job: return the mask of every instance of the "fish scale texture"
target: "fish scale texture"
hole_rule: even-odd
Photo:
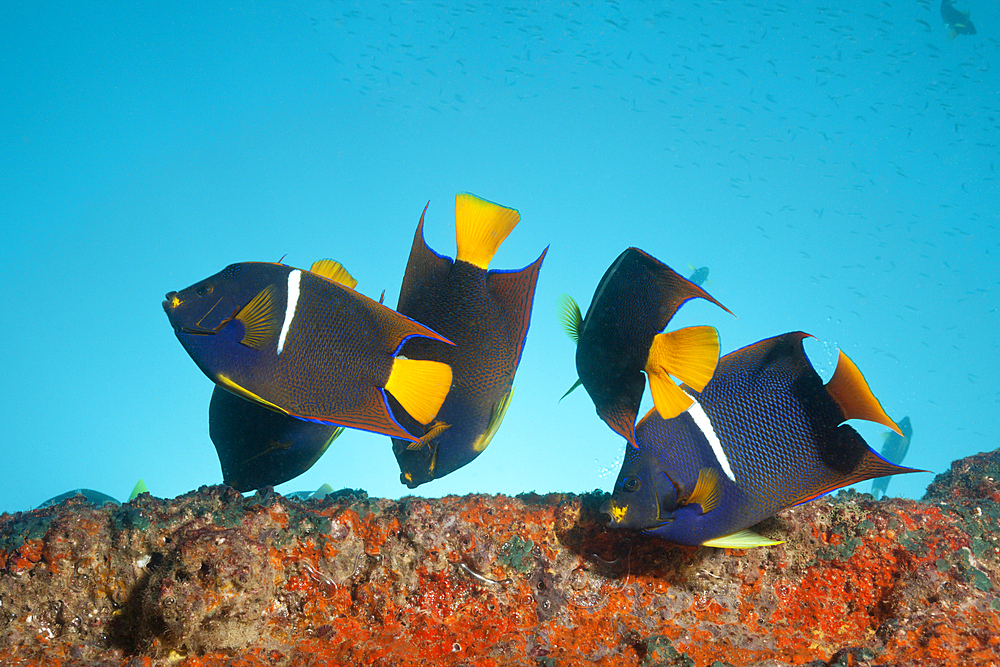
[[[346,405],[358,412],[365,421],[379,422],[385,410],[380,402],[368,401],[372,387],[383,387],[390,373],[392,345],[386,332],[394,332],[394,321],[387,316],[388,312],[365,307],[342,298],[317,300],[303,296],[304,303],[295,313],[295,335],[289,342],[285,351],[296,363],[286,369],[286,400],[291,401],[300,394],[309,398],[301,404],[301,414],[318,415],[343,414]],[[299,391],[296,395],[292,390],[302,384],[324,388],[323,392]],[[346,373],[357,381],[347,383],[341,381]],[[373,349],[371,341],[377,341],[381,344]],[[334,286],[325,287],[336,294]]]
[[[716,377],[726,376],[727,382],[710,382],[703,393],[696,395],[710,416],[722,442],[739,442],[743,446],[732,449],[731,457],[734,469],[741,479],[750,480],[744,487],[747,493],[754,496],[759,506],[771,508],[788,506],[798,501],[803,492],[838,482],[838,476],[826,466],[821,466],[814,453],[826,449],[822,443],[837,439],[837,427],[844,419],[843,413],[825,390],[819,377],[806,362],[804,355],[779,355],[780,348],[791,346],[801,349],[801,338],[790,335],[774,340],[773,356],[781,356],[778,363],[763,362],[756,347],[746,348],[722,359],[716,371]],[[777,465],[768,457],[759,455],[763,449],[778,457]]]
[[[93,507],[76,498],[48,508],[0,516],[0,665],[162,666],[365,665],[392,666],[525,665],[688,666],[707,667],[1000,665],[1000,564],[998,547],[1000,455],[995,452],[957,462],[931,486],[926,502],[895,499],[876,503],[870,496],[846,492],[788,510],[758,527],[763,534],[788,540],[784,545],[747,551],[677,547],[641,535],[608,529],[599,510],[605,493],[380,499],[349,491],[303,503],[265,492],[246,498],[226,487],[206,487],[169,501],[144,495],[122,506]]]

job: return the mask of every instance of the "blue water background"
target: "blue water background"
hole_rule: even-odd
[[[709,289],[738,319],[705,302],[688,303],[671,325],[714,324],[726,352],[775,334],[802,329],[820,338],[812,350],[817,367],[827,373],[838,345],[854,359],[891,416],[913,420],[914,438],[906,463],[940,473],[956,458],[997,447],[1000,212],[998,132],[1000,128],[1000,5],[963,1],[980,33],[949,41],[936,2],[805,2],[552,2],[5,3],[0,79],[4,409],[0,511],[26,510],[65,490],[87,486],[124,499],[140,476],[155,496],[170,497],[222,479],[206,424],[211,385],[180,347],[160,307],[164,292],[185,287],[236,261],[280,259],[302,268],[325,256],[344,262],[365,294],[395,305],[415,225],[427,201],[426,237],[435,251],[454,256],[453,195],[464,190],[520,210],[522,221],[499,250],[493,268],[521,268],[549,245],[512,406],[491,447],[470,466],[416,490],[421,495],[611,490],[625,443],[599,420],[583,390],[557,401],[575,379],[574,348],[556,318],[557,296],[569,292],[585,309],[604,270],[625,247],[636,244],[680,271],[710,266]],[[385,497],[406,496],[387,437],[349,430],[310,471],[278,490],[354,487]],[[931,474],[895,478],[889,495],[921,496]],[[858,425],[877,450],[884,427]]]

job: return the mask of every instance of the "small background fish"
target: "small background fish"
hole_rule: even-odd
[[[895,464],[901,464],[907,454],[912,437],[912,425],[909,417],[905,416],[901,421],[896,422],[899,432],[891,431],[884,435],[885,441],[881,450],[880,455],[886,460]],[[888,486],[893,476],[885,476],[873,479],[871,492],[877,500],[884,496]]]

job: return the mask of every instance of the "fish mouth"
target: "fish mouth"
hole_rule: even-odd
[[[205,336],[215,335],[217,332],[212,330],[180,326],[175,329],[176,333],[183,334]]]

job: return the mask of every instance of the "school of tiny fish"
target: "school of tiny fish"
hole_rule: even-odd
[[[181,291],[167,293],[162,304],[177,337],[197,365],[216,385],[209,408],[210,435],[217,450],[225,483],[243,492],[288,481],[313,466],[346,426],[389,436],[401,471],[400,481],[412,489],[468,465],[491,443],[514,394],[514,379],[528,331],[535,288],[547,250],[520,271],[488,269],[496,250],[521,219],[517,211],[468,194],[458,194],[455,206],[457,252],[454,260],[433,251],[423,240],[424,213],[417,225],[396,311],[357,292],[357,283],[339,262],[319,259],[307,271],[278,263],[240,262]],[[754,533],[750,527],[777,512],[853,483],[916,470],[897,465],[905,453],[896,444],[890,461],[874,452],[845,420],[864,419],[884,425],[903,438],[904,432],[884,411],[855,365],[842,352],[832,378],[824,383],[807,358],[801,342],[809,335],[795,331],[761,341],[721,357],[718,332],[708,324],[666,331],[669,322],[686,301],[700,297],[733,314],[697,284],[634,246],[623,251],[601,278],[585,317],[571,296],[562,298],[561,318],[575,344],[578,381],[593,399],[598,416],[626,441],[626,457],[610,498],[602,508],[613,527],[636,529],[678,544],[747,548],[781,543]],[[648,376],[654,407],[636,423]],[[703,282],[707,268],[691,275]]]

